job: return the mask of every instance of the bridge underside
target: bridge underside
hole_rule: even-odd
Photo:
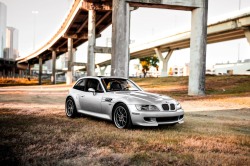
[[[56,57],[64,53],[68,52],[68,63],[67,82],[68,84],[72,83],[73,50],[88,40],[88,56],[87,71],[88,75],[94,75],[95,65],[95,53],[111,53],[112,57],[111,62],[111,75],[115,76],[128,77],[129,67],[129,60],[136,57],[134,55],[130,56],[129,46],[130,38],[130,12],[138,7],[145,7],[160,8],[192,11],[192,30],[190,36],[190,41],[186,40],[182,47],[189,47],[185,45],[190,45],[192,58],[191,56],[190,66],[189,93],[191,95],[203,95],[205,91],[205,63],[206,55],[207,33],[207,16],[208,0],[143,0],[75,0],[75,1],[65,21],[59,30],[49,42],[41,48],[27,57],[18,59],[18,63],[28,63],[29,66],[35,63],[39,63],[40,72],[39,77],[39,81],[41,84],[42,74],[42,64],[47,60],[52,59],[54,65]],[[100,33],[111,24],[112,22],[112,48],[104,48],[96,47],[95,42],[96,38],[100,37]],[[55,66],[53,66],[52,76],[54,78],[55,70]],[[178,43],[172,43],[173,45]]]
[[[18,63],[14,60],[10,59],[0,58],[0,78],[15,78],[19,77],[19,78],[23,77],[24,71],[27,67],[27,65],[16,64]]]
[[[52,51],[50,50],[54,50],[58,53],[56,53],[56,57],[58,57],[63,54],[67,52],[68,52],[68,38],[72,38],[73,40],[73,48],[76,48],[84,43],[88,41],[88,11],[82,9],[77,13],[76,17],[70,26],[65,35],[64,35],[57,39],[57,41],[53,44],[46,50],[45,50],[40,54],[38,55],[41,55],[43,60],[44,61],[52,59]],[[97,22],[100,21],[96,28],[96,32],[98,37],[100,36],[99,34],[109,26],[112,22],[112,12],[110,11],[98,11],[96,15],[96,18]],[[27,63],[35,64],[39,63],[39,56],[35,57],[37,58],[31,58],[26,61],[20,61],[19,63]]]

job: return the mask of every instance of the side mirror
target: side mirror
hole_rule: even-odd
[[[93,92],[94,97],[96,94],[95,89],[91,88],[88,89],[89,92]]]

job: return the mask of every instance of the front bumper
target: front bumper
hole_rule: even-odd
[[[138,111],[135,106],[136,105],[128,105],[129,111],[130,109],[130,114],[133,125],[146,126],[156,126],[166,124],[176,124],[176,123],[180,124],[184,123],[184,110],[182,109],[180,109],[176,111],[154,111],[150,112],[142,111]]]

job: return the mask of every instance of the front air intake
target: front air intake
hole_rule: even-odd
[[[169,105],[167,104],[162,104],[162,106],[163,110],[168,111],[169,111]]]
[[[172,117],[162,117],[156,118],[156,121],[159,122],[173,122],[178,121],[179,116],[176,116]]]
[[[162,107],[164,111],[175,111],[176,109],[175,104],[171,104],[173,103],[169,104],[162,104]]]
[[[171,110],[175,110],[175,104],[170,104],[170,108]]]

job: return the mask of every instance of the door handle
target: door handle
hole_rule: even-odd
[[[86,95],[81,95],[81,97],[84,97]]]

